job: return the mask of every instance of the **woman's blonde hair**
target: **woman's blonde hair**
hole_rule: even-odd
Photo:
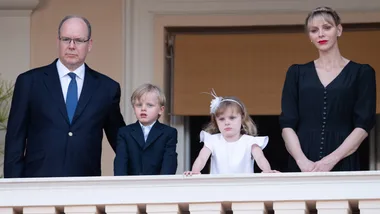
[[[216,113],[211,113],[211,121],[206,126],[204,130],[209,133],[212,134],[220,133],[220,131],[217,125],[216,118],[220,115],[224,113],[227,109],[232,108],[236,111],[241,114],[242,117],[242,121],[241,134],[251,135],[252,136],[256,136],[257,134],[257,128],[255,124],[249,115],[244,104],[236,97],[223,97],[223,99],[218,106],[215,112]]]
[[[323,19],[327,22],[332,25],[337,26],[341,24],[341,20],[340,17],[336,11],[329,7],[318,7],[309,13],[305,21],[305,28],[306,32],[308,30],[308,26],[311,20],[312,21],[314,18],[319,17],[323,17]]]

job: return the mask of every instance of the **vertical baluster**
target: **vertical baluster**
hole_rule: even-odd
[[[67,206],[63,208],[65,209],[64,210],[65,214],[99,214],[99,211],[96,206]]]
[[[379,214],[380,212],[380,200],[360,200],[358,206],[359,206],[360,214]]]
[[[317,201],[316,203],[316,207],[318,211],[318,214],[351,214],[351,208],[348,201]]]
[[[57,214],[59,213],[55,207],[51,206],[47,207],[24,207],[23,210],[23,214]]]
[[[13,209],[15,208],[9,207],[0,207],[0,214],[14,214],[18,213]]]
[[[178,204],[147,204],[146,206],[146,210],[147,214],[179,214],[181,213],[179,208]]]
[[[273,208],[275,212],[275,214],[308,214],[309,212],[307,205],[305,201],[295,201],[291,202],[274,202],[273,204]]]
[[[189,210],[191,214],[224,214],[225,212],[221,203],[200,203],[198,204],[189,204]]]
[[[232,208],[233,214],[267,214],[267,211],[264,202],[235,202],[237,203],[232,203]]]
[[[106,214],[140,214],[140,213],[139,209],[137,205],[107,205],[106,207],[105,205],[105,210]]]

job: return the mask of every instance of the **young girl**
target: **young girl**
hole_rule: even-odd
[[[217,97],[213,91],[214,98],[210,104],[211,121],[208,125],[205,130],[200,132],[200,141],[205,143],[194,163],[191,171],[186,171],[184,175],[200,174],[211,154],[211,169],[210,174],[254,173],[254,159],[263,172],[278,172],[271,169],[270,165],[264,155],[262,149],[268,144],[268,137],[254,137],[257,133],[256,127],[249,115],[243,103],[235,97]]]

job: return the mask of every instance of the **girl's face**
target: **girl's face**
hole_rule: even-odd
[[[228,107],[215,118],[217,123],[218,128],[225,140],[229,142],[237,141],[240,138],[241,134],[242,120],[242,116],[240,112],[238,111],[233,107]]]
[[[337,38],[341,35],[342,31],[342,29],[341,25],[336,26],[331,19],[327,21],[323,16],[318,16],[316,17],[315,17],[311,20],[310,21],[308,25],[308,31],[309,37],[312,43],[316,46],[319,51],[328,51],[337,45]]]

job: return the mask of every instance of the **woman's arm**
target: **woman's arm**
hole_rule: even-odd
[[[300,144],[299,139],[295,132],[292,128],[284,128],[282,131],[282,136],[285,142],[285,144],[286,148],[289,153],[295,160],[297,164],[302,172],[309,172],[313,170],[315,166],[315,163],[311,161],[306,157],[301,148]]]
[[[343,142],[338,148],[328,155],[320,160],[316,162],[315,167],[312,171],[322,171],[324,172],[329,171],[340,161],[353,153],[358,149],[360,145],[368,135],[368,134],[364,129],[360,128],[355,128],[351,133]]]

